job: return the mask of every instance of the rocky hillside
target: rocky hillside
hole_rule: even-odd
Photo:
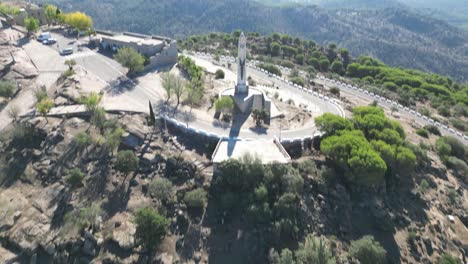
[[[418,69],[455,77],[457,79],[466,81],[468,69],[468,49],[465,45],[468,41],[468,34],[441,21],[400,9],[386,9],[355,11],[349,10],[328,10],[313,6],[264,6],[260,3],[248,0],[199,1],[191,0],[179,1],[176,6],[170,0],[156,1],[143,0],[135,1],[108,0],[104,1],[88,0],[81,1],[57,0],[48,2],[56,2],[66,10],[75,9],[84,11],[94,18],[96,27],[115,30],[124,30],[173,36],[179,38],[190,35],[215,31],[230,32],[239,28],[245,31],[254,31],[262,33],[280,32],[316,40],[321,43],[335,42],[341,46],[348,47],[353,55],[357,56],[363,54],[372,55],[391,65]]]

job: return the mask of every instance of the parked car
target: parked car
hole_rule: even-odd
[[[37,38],[38,41],[43,42],[43,41],[48,39],[52,37],[51,36],[50,32],[44,32],[40,34]]]
[[[72,48],[68,47],[70,48],[66,48],[60,51],[60,55],[65,56],[65,55],[69,55],[73,54],[73,48]]]
[[[47,39],[41,42],[45,45],[51,45],[56,43],[58,41],[54,38],[50,38],[48,39]]]

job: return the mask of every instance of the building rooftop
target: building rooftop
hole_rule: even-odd
[[[158,39],[155,39],[149,36],[147,37],[135,35],[123,34],[107,35],[109,34],[101,34],[100,37],[103,38],[103,37],[109,39],[121,42],[130,43],[134,43],[140,45],[159,45],[163,43],[163,41]]]
[[[263,164],[267,164],[275,162],[282,163],[288,163],[291,159],[287,152],[286,152],[281,144],[273,140],[261,140],[245,141],[241,141],[230,139],[222,139],[218,144],[213,154],[212,159],[213,163],[220,163],[229,159],[238,159],[242,158],[245,154],[249,154],[253,156],[258,158]]]

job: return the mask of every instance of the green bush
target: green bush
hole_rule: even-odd
[[[225,74],[223,70],[222,69],[218,69],[217,71],[216,69],[215,75],[215,79],[223,79],[225,78]]]
[[[463,131],[467,131],[468,130],[468,126],[467,123],[459,119],[453,118],[452,119],[451,117],[450,122],[453,126],[454,127],[459,130]]]
[[[456,175],[458,175],[461,179],[467,183],[468,183],[468,166],[465,161],[455,157],[449,157],[447,160],[447,166],[455,171]]]
[[[150,183],[149,188],[149,193],[154,197],[162,201],[163,202],[169,202],[173,200],[174,196],[174,188],[172,182],[165,178],[157,178]]]
[[[0,97],[3,97],[8,98],[12,97],[15,91],[15,86],[12,82],[8,81],[6,81],[0,80]]]
[[[382,264],[386,263],[386,250],[381,246],[379,242],[375,241],[372,236],[365,236],[358,240],[352,241],[349,251],[349,255],[354,258],[358,260],[362,264]]]
[[[429,138],[429,134],[428,131],[427,131],[424,129],[418,129],[416,132],[418,135],[425,138]]]
[[[437,110],[439,114],[445,117],[447,117],[451,116],[451,114],[450,110],[447,106],[443,105],[439,107],[438,106]]]
[[[203,208],[205,204],[207,201],[207,195],[206,191],[201,188],[197,188],[197,189],[187,192],[184,197],[184,201],[187,205],[187,206],[191,208],[198,209]]]
[[[444,254],[443,254],[439,260],[438,264],[462,264],[460,263],[462,262],[451,255],[446,253]]]
[[[151,250],[157,247],[162,241],[167,233],[167,229],[169,225],[169,221],[165,217],[161,215],[152,208],[145,208],[138,210],[135,216],[135,220],[136,228],[135,237],[137,242],[141,243],[149,249]]]
[[[305,238],[305,242],[299,244],[299,248],[295,251],[295,255],[298,263],[306,264],[310,263],[319,264],[332,264],[336,263],[336,261],[332,254],[328,244],[324,239],[315,236],[310,234]]]
[[[68,78],[74,75],[75,73],[75,71],[73,70],[67,69],[62,75],[63,78]]]
[[[281,70],[276,66],[271,64],[269,64],[263,63],[257,66],[273,74],[280,76],[282,76]]]
[[[432,134],[439,136],[441,135],[440,131],[437,126],[431,125],[428,125],[424,126],[425,131],[426,130]]]
[[[74,188],[78,187],[82,185],[82,182],[86,174],[82,172],[79,169],[75,168],[70,170],[66,179],[67,183],[73,188]]]
[[[139,159],[136,156],[133,151],[129,150],[125,150],[127,151],[119,151],[116,157],[116,161],[115,166],[117,170],[127,175],[131,172],[136,170],[138,166]]]
[[[449,136],[443,136],[445,137],[440,137],[436,142],[436,149],[441,157],[448,156],[453,156],[463,160],[465,159],[468,152],[467,148],[456,138]]]
[[[424,180],[421,180],[420,184],[420,188],[423,193],[427,191],[430,187],[429,182],[428,184],[427,180],[423,179]]]

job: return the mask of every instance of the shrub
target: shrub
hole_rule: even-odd
[[[429,136],[428,130],[427,132],[425,129],[419,129],[415,132],[420,136],[426,138],[430,137]]]
[[[49,99],[45,99],[41,101],[37,104],[37,111],[43,116],[47,118],[46,116],[51,109],[53,108],[54,104],[55,103],[51,100]]]
[[[430,187],[429,182],[428,184],[427,180],[423,179],[422,181],[421,179],[420,185],[420,189],[423,193],[427,191]]]
[[[73,70],[67,69],[62,75],[63,78],[68,78],[74,75],[75,73],[75,71]]]
[[[439,114],[445,117],[449,117],[451,114],[450,109],[444,105],[441,106],[437,109]]]
[[[416,232],[412,231],[410,231],[408,232],[407,241],[411,243],[414,242],[415,238],[416,240],[416,234],[417,236]]]
[[[15,91],[15,86],[12,82],[6,81],[0,81],[0,97],[3,97],[8,98],[12,97]]]
[[[167,232],[167,229],[169,225],[169,221],[165,217],[161,215],[152,208],[143,208],[138,211],[135,216],[136,229],[135,236],[136,240],[141,243],[149,249],[153,249],[157,247],[161,242],[164,238]]]
[[[455,157],[449,157],[447,161],[447,166],[454,170],[456,174],[462,178],[462,180],[468,183],[468,166],[465,161]]]
[[[452,119],[451,117],[450,122],[456,129],[463,131],[466,131],[468,127],[468,125],[463,121],[459,119],[453,118]]]
[[[67,183],[73,188],[74,188],[78,187],[82,185],[82,181],[84,178],[86,174],[82,172],[79,169],[75,168],[70,170],[66,179]]]
[[[82,229],[94,224],[98,218],[98,217],[102,215],[102,210],[99,203],[93,203],[91,206],[82,208],[78,210],[75,210],[66,214],[64,218],[64,224],[61,231],[62,235],[70,235],[79,234]]]
[[[262,63],[262,64],[259,65],[259,67],[273,74],[280,76],[282,76],[281,70],[276,66],[275,65]]]
[[[331,87],[329,91],[330,91],[330,93],[338,97],[340,96],[340,89],[337,87]]]
[[[436,148],[439,153],[439,155],[444,156],[454,156],[460,159],[465,159],[465,155],[467,154],[467,150],[465,146],[456,138],[450,136],[446,136],[438,139],[436,143]],[[450,148],[446,147],[447,144]]]
[[[431,125],[428,125],[424,126],[425,131],[426,130],[432,134],[439,136],[441,135],[440,131],[437,126]]]
[[[447,197],[450,203],[452,204],[456,204],[458,201],[458,194],[453,188],[449,188],[449,189],[447,193]]]
[[[191,208],[198,209],[203,208],[207,200],[207,195],[206,191],[201,188],[197,188],[197,189],[187,192],[184,197],[184,201],[187,205],[187,206]]]
[[[228,96],[223,96],[215,101],[215,108],[217,112],[221,112],[222,113],[224,118],[229,117],[234,107],[234,102],[232,98]]]
[[[349,252],[350,256],[359,260],[361,264],[382,264],[386,263],[386,251],[380,244],[380,243],[374,240],[374,237],[370,236],[365,236],[358,240],[352,241]]]
[[[156,179],[150,183],[149,188],[149,193],[154,197],[162,201],[163,202],[169,202],[173,200],[173,196],[174,188],[172,182],[165,178],[158,178]]]
[[[41,102],[43,100],[48,98],[48,95],[45,87],[43,85],[41,88],[37,89],[34,93],[35,97],[37,102]]]
[[[125,150],[127,151],[122,151],[118,152],[116,159],[116,163],[115,166],[117,170],[127,175],[129,173],[137,169],[138,163],[139,161],[134,152],[130,150]]]
[[[300,243],[298,249],[295,253],[298,263],[302,263],[304,264],[308,263],[325,264],[333,264],[337,262],[333,256],[330,249],[328,243],[321,238],[316,237],[310,234],[305,238],[305,243]]]
[[[225,74],[223,70],[219,69],[217,71],[216,69],[215,75],[215,79],[223,79],[225,78]]]
[[[438,264],[461,264],[461,262],[457,259],[451,255],[446,253],[444,254],[443,254],[439,260]]]

